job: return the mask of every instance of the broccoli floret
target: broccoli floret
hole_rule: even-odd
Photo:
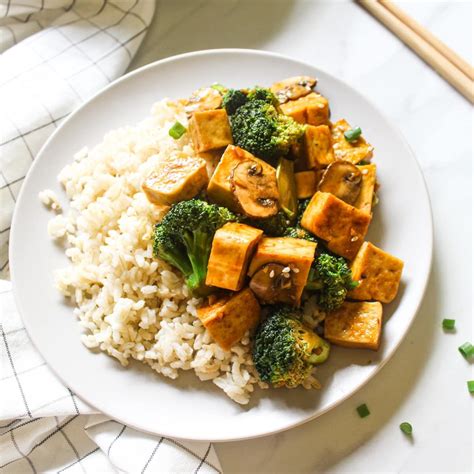
[[[247,97],[242,91],[238,90],[230,89],[224,94],[222,101],[223,107],[226,111],[229,116],[233,115],[237,109],[248,101]]]
[[[318,243],[318,242],[317,238],[310,233],[304,229],[298,226],[294,226],[296,227],[288,227],[285,231],[283,235],[283,236],[307,240],[313,242]]]
[[[301,312],[286,306],[275,306],[268,318],[262,321],[256,331],[253,343],[252,354],[254,363],[261,380],[277,387],[284,386],[291,388],[299,385],[309,376],[315,365],[323,363],[328,358],[330,345],[300,321]]]
[[[263,88],[257,86],[249,92],[247,96],[249,100],[261,100],[276,107],[279,107],[279,103],[276,97],[269,89]]]
[[[308,199],[299,200],[298,204],[297,219],[297,225],[300,226],[302,217],[304,212],[308,206],[311,200],[311,198],[306,198]]]
[[[304,132],[304,125],[299,124],[290,117],[279,113],[274,103],[274,95],[268,90],[259,88],[249,92],[246,98],[246,102],[238,107],[230,116],[230,121],[234,144],[265,160],[271,160],[289,153],[290,147],[300,139]]]
[[[348,290],[355,288],[358,283],[352,280],[352,273],[344,258],[322,252],[315,259],[312,265],[306,286],[306,289],[315,291],[316,299],[319,306],[324,310],[331,311],[340,307],[345,300]]]
[[[155,256],[161,258],[182,272],[185,277],[186,283],[193,293],[197,295],[206,293],[209,289],[204,285],[207,273],[207,266],[213,238],[216,230],[229,221],[236,221],[237,217],[227,209],[198,199],[179,202],[172,206],[161,222],[155,226],[153,251]]]
[[[263,230],[265,234],[272,237],[276,237],[283,236],[290,224],[287,216],[284,212],[280,211],[275,215],[271,217],[263,219],[246,219],[245,223],[249,225],[257,228]]]

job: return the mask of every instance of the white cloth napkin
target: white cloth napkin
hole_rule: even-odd
[[[10,223],[15,201],[27,171],[40,147],[66,116],[80,104],[107,84],[124,73],[137,50],[153,17],[155,2],[150,0],[0,0],[0,191],[0,274],[8,278],[8,243]],[[177,441],[142,433],[99,414],[58,381],[31,344],[15,307],[9,281],[0,281],[0,472],[158,472],[163,473],[220,472],[220,465],[211,443]]]

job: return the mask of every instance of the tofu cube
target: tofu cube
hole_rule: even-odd
[[[343,133],[353,128],[346,120],[342,119],[332,125],[332,133],[333,147],[335,158],[338,159],[348,161],[354,164],[358,164],[361,160],[369,160],[373,154],[373,146],[366,142],[366,140],[361,136],[356,140],[352,142],[347,141]]]
[[[404,264],[403,261],[378,248],[369,242],[364,242],[351,265],[353,279],[359,283],[357,287],[348,293],[348,298],[359,300],[374,300],[389,303],[395,298],[398,291],[399,285]]]
[[[354,207],[366,212],[370,213],[372,209],[373,197],[374,197],[376,181],[376,164],[369,164],[367,165],[359,165],[358,167],[361,171],[362,174],[361,187],[359,195],[355,203],[354,202]]]
[[[215,232],[213,241],[208,266],[206,285],[213,286],[234,291],[239,291],[244,285],[246,275],[249,263],[256,246],[263,234],[262,230],[243,224],[231,222],[226,224]]]
[[[336,345],[355,348],[378,350],[380,343],[382,327],[382,305],[378,302],[346,302],[339,308],[327,315],[324,324],[324,337],[332,343]]]
[[[295,178],[297,198],[300,199],[305,199],[310,197],[316,192],[317,186],[317,176],[315,170],[309,170],[295,173]]]
[[[301,296],[306,284],[311,265],[313,261],[317,244],[306,240],[287,237],[263,237],[260,241],[249,268],[248,275],[251,276],[264,265],[268,263],[278,263],[289,267],[292,284],[295,290],[294,297],[294,301],[296,306],[300,305]]]
[[[170,205],[179,201],[193,198],[208,183],[208,176],[206,168],[206,162],[202,159],[197,157],[181,156],[172,156],[160,157],[158,161],[154,172],[148,176],[142,184],[142,188],[150,202],[157,205]]]
[[[371,219],[371,215],[352,206],[346,203],[332,194],[318,191],[314,195],[304,213],[301,222],[302,227],[327,242],[327,246],[332,252],[349,259],[354,258],[363,241],[368,229]]]
[[[264,170],[265,173],[267,168],[274,168],[267,163],[255,157],[250,153],[239,147],[229,145],[224,152],[209,182],[207,193],[210,200],[215,203],[226,207],[237,213],[242,212],[242,210],[235,199],[232,190],[231,177],[233,170],[239,163],[249,159],[258,162]]]
[[[329,119],[329,109],[328,100],[321,95],[314,92],[311,93],[303,97],[283,103],[280,106],[284,114],[292,117],[296,122],[304,124],[316,125],[327,124]]]
[[[332,137],[330,128],[326,125],[313,126],[309,124],[306,128],[301,147],[301,152],[308,169],[316,168],[319,169],[324,168],[335,160],[332,144]]]
[[[219,299],[213,304],[198,309],[197,314],[203,325],[209,332],[217,344],[223,349],[227,351],[242,339],[246,332],[254,328],[259,323],[261,309],[259,303],[251,290],[247,288],[239,292],[231,294]]]
[[[194,112],[189,122],[189,127],[194,147],[197,152],[203,152],[224,147],[233,142],[232,137],[231,130],[227,114],[224,109],[198,111]]]

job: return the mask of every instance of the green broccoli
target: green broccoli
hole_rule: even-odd
[[[318,243],[318,241],[316,237],[304,229],[298,226],[294,226],[296,227],[288,227],[283,234],[284,237],[289,237],[307,240],[313,242]]]
[[[308,199],[299,200],[298,202],[297,221],[297,225],[300,226],[302,217],[304,212],[308,206],[311,200],[311,198],[306,198]]]
[[[275,215],[271,217],[263,219],[245,219],[245,223],[249,225],[257,228],[263,230],[266,235],[273,237],[278,237],[284,235],[290,223],[286,214],[282,210]]]
[[[343,257],[332,255],[324,251],[319,250],[319,255],[317,255],[312,265],[305,288],[311,291],[315,291],[315,293],[318,305],[324,310],[331,311],[340,307],[345,300],[348,290],[355,288],[357,282],[353,281],[351,271]]]
[[[229,89],[224,95],[222,101],[223,107],[226,111],[229,116],[233,115],[239,107],[246,103],[248,99],[246,94],[239,90]]]
[[[329,344],[315,333],[310,328],[300,321],[301,311],[285,306],[275,306],[268,317],[259,324],[254,337],[252,352],[253,361],[261,380],[277,387],[285,386],[291,388],[298,386],[309,376],[315,365],[323,363],[328,357],[330,348]]]
[[[249,92],[244,103],[236,107],[241,101],[242,97],[236,95],[235,91],[223,102],[230,116],[230,121],[234,144],[265,160],[273,160],[288,153],[292,144],[296,143],[303,135],[305,126],[294,121],[291,117],[281,114],[275,105],[277,101],[274,95],[267,89],[257,88]]]
[[[195,295],[207,294],[208,290],[205,284],[208,260],[215,231],[229,221],[236,221],[237,217],[227,209],[198,199],[179,202],[172,206],[161,222],[156,225],[154,235],[154,243],[153,248],[155,256],[161,258],[182,272],[185,277],[187,285]]]

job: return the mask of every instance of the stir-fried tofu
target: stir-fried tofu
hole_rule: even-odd
[[[361,136],[354,141],[349,142],[344,136],[344,132],[353,129],[345,119],[342,119],[333,124],[332,129],[332,133],[333,147],[335,158],[352,162],[350,163],[357,164],[364,160],[369,160],[373,154],[373,146],[366,142],[366,140]]]
[[[299,147],[300,154],[305,164],[307,169],[320,169],[325,167],[335,160],[332,144],[332,138],[330,128],[326,125],[322,125],[316,126],[308,125],[305,130],[305,133],[302,141]]]
[[[295,178],[297,198],[300,199],[305,199],[310,197],[316,192],[317,186],[317,173],[313,170],[309,170],[295,173]]]
[[[347,347],[378,350],[380,342],[382,327],[382,305],[378,302],[346,302],[339,308],[327,315],[324,324],[324,337],[334,344]]]
[[[301,295],[306,284],[311,265],[313,261],[317,244],[306,240],[287,237],[263,237],[260,241],[249,268],[248,275],[252,276],[263,266],[269,263],[274,263],[281,264],[285,266],[283,273],[288,274],[288,278],[294,288],[294,293],[293,302],[297,307],[300,303]]]
[[[352,206],[346,203],[332,194],[318,191],[312,198],[303,215],[301,222],[302,227],[327,242],[327,246],[332,252],[349,259],[354,258],[363,241],[368,229],[371,219],[371,215]]]
[[[289,101],[280,105],[284,114],[292,117],[296,122],[304,124],[316,125],[327,124],[329,117],[329,109],[328,100],[322,95],[312,92],[304,97],[297,98],[299,99]]]
[[[198,111],[193,114],[189,122],[189,127],[194,147],[197,152],[203,152],[225,147],[233,142],[232,137],[231,130],[227,114],[224,109]]]
[[[352,299],[361,300],[374,300],[389,303],[395,298],[398,291],[400,281],[403,268],[403,261],[378,248],[369,242],[364,242],[352,263],[351,268],[354,280],[358,282],[358,286],[349,292],[348,297]]]
[[[227,351],[242,339],[246,332],[254,328],[259,323],[261,308],[251,289],[247,288],[246,289],[219,299],[213,304],[198,309],[197,314],[203,325],[209,332],[217,344],[223,349]]]
[[[213,286],[234,291],[240,290],[244,285],[246,275],[249,263],[256,246],[264,231],[244,224],[231,222],[226,224],[221,228],[216,231],[213,241],[208,266],[206,285]]]
[[[354,206],[366,212],[371,212],[375,189],[376,181],[376,164],[369,164],[367,165],[361,165],[357,167],[361,170],[362,175],[360,192],[354,204]]]
[[[207,189],[207,193],[210,200],[220,205],[227,207],[235,212],[243,212],[233,192],[232,180],[233,172],[238,165],[247,161],[252,161],[261,166],[263,175],[267,175],[273,179],[276,188],[276,178],[275,169],[267,163],[255,157],[250,153],[239,147],[229,145],[222,156],[211,178]]]
[[[157,205],[170,205],[179,201],[191,199],[208,183],[208,176],[206,168],[206,162],[202,159],[197,157],[179,156],[172,156],[160,157],[154,172],[146,178],[142,185],[142,188],[150,202]]]

